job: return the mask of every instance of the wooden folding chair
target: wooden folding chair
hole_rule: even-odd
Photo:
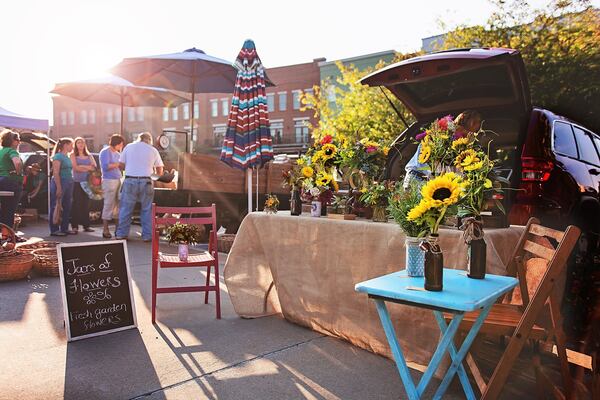
[[[552,387],[552,394],[558,398],[570,398],[573,387],[567,358],[560,306],[564,289],[564,275],[566,263],[578,239],[580,231],[576,226],[570,226],[563,232],[542,226],[537,219],[531,218],[527,223],[525,231],[519,241],[507,268],[507,275],[518,276],[522,304],[494,304],[480,331],[487,335],[510,336],[510,340],[489,381],[486,383],[473,358],[467,354],[466,362],[482,394],[482,399],[497,399],[516,360],[527,340],[533,340],[535,353],[533,360],[535,369],[537,386],[539,393]],[[561,392],[545,374],[539,356],[540,343],[556,345],[565,392]],[[537,285],[528,284],[527,266],[532,259],[541,269],[541,279]],[[478,312],[466,314],[459,329],[468,331],[478,316]],[[512,300],[514,292],[509,292],[505,298],[504,302]]]
[[[156,300],[157,294],[188,292],[205,292],[205,304],[208,304],[209,291],[214,291],[216,295],[216,318],[221,319],[219,279],[219,267],[216,230],[216,207],[213,203],[211,207],[159,207],[153,204],[152,211],[153,218],[152,261],[152,323],[155,323]],[[176,222],[198,225],[210,226],[208,250],[200,253],[190,253],[187,262],[180,261],[177,254],[164,254],[159,252],[160,228]],[[179,268],[181,267],[207,267],[206,282],[204,286],[166,287],[158,287],[158,268]],[[214,271],[214,285],[210,285],[211,270]],[[189,215],[181,218],[173,217],[172,214]]]

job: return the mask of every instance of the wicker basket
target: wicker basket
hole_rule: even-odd
[[[217,239],[217,250],[220,252],[225,253],[229,253],[230,250],[234,241],[236,235],[234,234],[222,234],[224,235],[219,235]]]
[[[59,244],[58,242],[50,241],[41,241],[29,244],[17,245],[17,250],[23,253],[33,253],[34,250],[45,248],[57,248],[55,247]]]
[[[0,281],[9,281],[23,279],[28,275],[32,267],[34,259],[34,256],[30,254],[16,252],[9,255],[3,255],[0,259]]]
[[[32,254],[34,255],[35,259],[33,266],[36,271],[44,275],[57,277],[59,274],[59,269],[57,252],[56,248],[40,248],[33,251]]]

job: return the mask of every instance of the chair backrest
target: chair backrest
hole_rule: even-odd
[[[581,231],[576,226],[569,226],[564,232],[540,225],[536,218],[530,218],[519,241],[507,268],[507,274],[519,278],[519,287],[509,295],[512,304],[521,304],[526,307],[550,268],[557,264],[562,272]],[[564,279],[560,279],[557,283],[557,291],[564,290]]]
[[[153,240],[153,252],[158,250],[158,231],[162,227],[174,224],[177,222],[193,225],[209,226],[209,251],[216,250],[217,243],[216,238],[217,225],[216,218],[216,206],[214,203],[209,207],[169,207],[157,206],[153,203],[152,210],[152,227],[153,235],[156,240]]]

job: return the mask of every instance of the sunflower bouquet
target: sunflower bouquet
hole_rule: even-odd
[[[272,194],[268,194],[264,205],[264,211],[267,213],[277,213],[279,204],[279,200],[276,195]]]
[[[312,179],[314,174],[314,170],[311,166],[311,162],[310,158],[304,155],[298,158],[288,171],[283,171],[283,180],[282,187],[288,187],[292,190],[299,190],[303,185],[304,180],[308,179]]]
[[[345,147],[341,153],[341,159],[340,164],[346,172],[350,186],[355,189],[364,189],[373,181],[379,181],[383,174],[389,150],[389,147],[385,144],[374,141],[368,138],[364,138],[352,145]]]

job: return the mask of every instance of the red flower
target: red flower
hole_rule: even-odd
[[[366,152],[369,153],[375,152],[377,150],[376,147],[370,146],[366,148]]]
[[[438,120],[438,125],[441,130],[447,130],[448,128],[448,120],[445,118],[443,118]]]
[[[333,139],[331,135],[325,135],[321,141],[321,145],[331,143]]]

